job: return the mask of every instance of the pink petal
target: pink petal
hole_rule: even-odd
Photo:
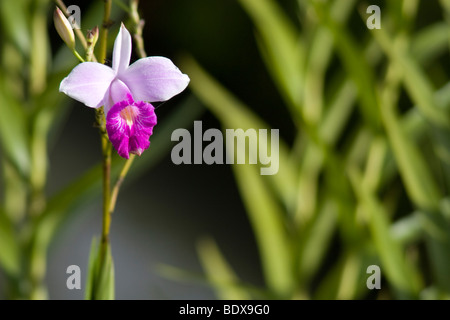
[[[126,100],[127,100],[129,96],[131,96],[130,90],[129,89],[123,82],[118,79],[114,79],[111,83],[111,84],[104,97],[103,103],[104,107],[105,114],[107,114],[111,108],[112,106],[121,101]]]
[[[126,70],[118,76],[128,87],[131,91],[135,100],[139,100],[152,102],[159,101],[165,101],[178,94],[186,88],[190,80],[188,76],[184,74],[175,66],[171,60],[163,57],[149,57],[138,60]]]
[[[85,62],[76,66],[67,77],[63,79],[60,85],[59,91],[83,103],[88,107],[97,108],[103,105],[103,99],[115,75],[114,71],[108,66],[93,62]]]
[[[109,138],[114,147],[121,157],[128,159],[130,153],[141,155],[143,151],[149,147],[150,143],[149,139],[153,132],[153,128],[157,122],[156,114],[154,112],[154,107],[150,104],[140,101],[135,103],[130,95],[128,99],[115,104],[108,113],[106,119],[106,127]]]
[[[129,65],[132,49],[132,42],[131,35],[125,27],[122,22],[120,30],[115,40],[113,52],[112,67],[114,71],[118,74],[124,72]]]

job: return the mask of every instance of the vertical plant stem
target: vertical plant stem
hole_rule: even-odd
[[[111,146],[106,135],[102,135],[103,162],[103,217],[102,236],[101,241],[103,250],[109,240],[109,233],[111,221],[110,211],[109,211],[111,195],[111,184],[110,180],[111,172]]]
[[[103,174],[102,178],[103,182],[103,193],[102,222],[102,230],[100,246],[100,258],[99,273],[97,274],[96,283],[98,284],[102,278],[102,271],[105,264],[106,256],[109,243],[109,237],[111,221],[111,217],[109,209],[110,205],[111,187],[111,151],[112,153],[111,145],[108,138],[105,127],[106,124],[103,106],[102,108],[97,109],[96,117],[100,128],[103,162],[102,160]]]
[[[135,24],[135,32],[134,37],[139,58],[143,58],[147,56],[144,47],[144,42],[142,36],[142,30],[145,23],[144,20],[140,19],[137,9],[138,8],[139,0],[132,0],[130,4],[130,12],[132,19]],[[125,163],[113,188],[109,202],[109,217],[114,212],[120,188],[125,178],[128,173],[135,158],[133,153]]]
[[[100,259],[97,277],[95,283],[96,287],[100,282],[103,276],[102,272],[107,261],[109,245],[109,238],[111,222],[111,215],[114,210],[120,188],[133,162],[135,156],[131,155],[124,165],[111,193],[111,162],[112,146],[109,140],[106,130],[106,119],[103,107],[98,109],[96,114],[97,120],[100,130],[102,142],[103,168],[103,208],[102,231],[99,256]],[[110,25],[111,0],[105,0],[105,7],[103,23],[100,33],[100,47],[98,57],[99,61],[103,62],[106,57],[108,29]],[[146,55],[143,48],[142,29],[144,23],[137,14],[137,7],[138,1],[133,1],[134,6],[134,18],[136,21],[136,33],[135,37],[139,53],[141,57]]]
[[[101,135],[101,139],[103,162],[103,189],[102,232],[100,246],[100,261],[99,272],[97,275],[96,283],[101,282],[103,267],[106,262],[106,256],[109,243],[109,236],[111,221],[111,217],[109,209],[110,205],[111,187],[111,157],[112,147],[109,141],[106,131],[106,121],[103,107],[98,109],[97,110],[97,121],[99,125]],[[102,26],[100,34],[100,44],[99,61],[102,62],[106,59],[107,41],[110,15],[111,11],[111,0],[105,0],[103,25]]]
[[[130,169],[134,159],[135,159],[135,155],[131,155],[129,159],[126,162],[120,173],[117,181],[114,186],[111,196],[110,201],[110,208],[109,210],[111,215],[114,212],[115,206],[120,188],[129,170]]]
[[[143,28],[145,24],[145,21],[139,17],[138,10],[139,0],[132,0],[130,4],[131,12],[131,17],[135,25],[135,32],[134,37],[137,49],[138,55],[142,58],[146,57],[147,55],[145,51],[143,38],[142,37]]]
[[[132,0],[130,4],[130,9],[132,19],[135,25],[135,32],[134,37],[139,58],[145,58],[147,55],[144,48],[144,42],[142,36],[142,30],[145,23],[144,20],[140,19],[137,9],[139,4],[139,0]],[[121,186],[135,158],[135,154],[131,154],[129,159],[125,163],[113,188],[110,200],[110,205],[109,210],[111,215],[114,211],[117,200],[118,195]]]
[[[104,63],[106,56],[107,46],[108,34],[109,28],[111,24],[110,18],[112,1],[110,0],[103,0],[105,1],[104,12],[104,17],[100,33],[100,42],[99,53],[98,58],[100,63]]]

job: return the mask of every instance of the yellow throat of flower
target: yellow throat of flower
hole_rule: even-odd
[[[121,111],[120,112],[120,116],[126,121],[128,126],[131,128],[132,124],[133,125],[136,118],[138,114],[137,115],[138,111],[137,109],[130,105],[128,106],[127,106]]]

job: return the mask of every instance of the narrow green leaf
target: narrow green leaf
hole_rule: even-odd
[[[349,254],[342,267],[339,280],[339,284],[337,288],[336,299],[342,300],[355,298],[356,293],[356,289],[358,286],[359,275],[364,268],[362,264],[361,257],[355,254]]]
[[[429,212],[421,211],[422,223],[424,230],[425,238],[429,256],[431,261],[431,265],[433,270],[433,277],[437,288],[449,295],[450,295],[450,274],[448,271],[448,267],[450,263],[450,210],[448,202],[444,201],[441,203],[440,210],[441,214],[436,214],[436,212]]]
[[[359,245],[358,250],[348,250],[341,253],[337,262],[332,266],[325,276],[320,279],[320,283],[314,293],[313,298],[320,300],[341,300],[360,299],[365,298],[368,292],[366,282],[368,275],[366,271],[367,266],[375,264],[380,265],[373,253],[372,246],[368,243]]]
[[[297,201],[295,214],[297,222],[303,221],[304,222],[311,218],[316,210],[317,200],[317,193],[320,174],[322,171],[325,160],[320,148],[310,142],[301,154],[296,154],[296,149],[291,153],[297,163],[301,161],[297,187]],[[347,123],[354,108],[354,102],[356,95],[356,89],[351,81],[347,80],[342,84],[333,100],[329,104],[327,110],[318,130],[320,135],[327,145],[332,146],[334,145],[343,131]],[[299,137],[304,137],[304,134],[300,132]]]
[[[299,269],[300,279],[309,283],[317,270],[319,269],[333,234],[333,230],[335,229],[337,220],[337,209],[332,200],[327,199],[319,212],[314,218],[301,232],[299,251]]]
[[[433,235],[429,234],[427,236],[427,246],[431,260],[431,264],[433,268],[433,277],[437,287],[438,287],[448,295],[450,294],[450,276],[448,272],[448,266],[450,259],[448,253],[450,249],[450,239],[447,237],[443,239],[436,240]],[[446,224],[445,231],[449,233],[450,229],[447,221]],[[438,218],[435,215],[434,218]]]
[[[385,137],[375,137],[372,141],[368,153],[363,183],[371,190],[378,190],[380,186],[381,180],[381,175],[383,171],[386,157],[388,150],[387,142]]]
[[[441,295],[437,287],[433,286],[429,286],[431,287],[424,288],[420,293],[420,300],[448,300],[448,297],[444,296]]]
[[[268,295],[266,290],[247,284],[235,281],[231,282],[225,282],[219,279],[214,280],[210,277],[206,278],[204,274],[191,272],[174,266],[163,264],[158,264],[156,267],[158,273],[162,276],[173,281],[184,282],[190,284],[195,284],[209,287],[213,289],[219,288],[220,290],[224,290],[228,292],[242,292],[243,295],[250,296],[254,299],[267,299]]]
[[[93,290],[95,286],[94,283],[96,272],[98,268],[97,263],[98,265],[98,240],[94,237],[92,240],[88,263],[88,267],[86,279],[85,294],[85,300],[93,300],[94,294]]]
[[[412,201],[420,208],[434,210],[438,208],[441,196],[440,191],[435,183],[427,165],[418,149],[406,135],[395,112],[393,104],[394,100],[392,90],[393,86],[390,82],[383,91],[381,99],[381,108],[383,120],[392,149],[398,164],[398,168],[404,181],[405,186]]]
[[[419,142],[424,138],[431,137],[430,142],[434,150],[429,156],[437,156],[441,163],[434,166],[431,168],[442,168],[442,170],[437,177],[439,182],[443,185],[447,187],[450,185],[450,144],[448,138],[450,131],[449,129],[430,125],[424,118],[415,107],[405,115],[402,120],[402,125],[405,131],[405,133],[411,140]],[[450,82],[434,93],[434,98],[443,109],[447,112],[450,110]],[[429,161],[437,161],[428,158]]]
[[[30,90],[32,94],[38,94],[44,91],[46,87],[48,58],[48,50],[50,46],[47,28],[47,19],[46,15],[47,11],[47,4],[48,0],[41,1],[36,4],[31,17],[31,52],[29,69],[30,74],[29,78],[30,84]]]
[[[19,102],[9,95],[4,89],[5,88],[4,83],[5,79],[0,76],[0,138],[1,144],[6,156],[8,156],[12,163],[17,169],[22,176],[27,177],[30,171],[30,162],[29,149],[27,139],[27,118],[23,106],[20,105]]]
[[[333,300],[337,299],[339,288],[340,281],[343,270],[345,265],[350,258],[346,253],[339,255],[338,261],[331,266],[329,271],[319,280],[321,280],[318,286],[313,295],[313,299],[320,300]]]
[[[20,270],[20,249],[18,244],[18,240],[14,233],[14,229],[13,226],[3,210],[0,209],[0,264],[2,268],[9,276],[14,277],[18,277]]]
[[[315,145],[309,142],[306,149],[302,154],[302,157],[300,167],[300,171],[298,176],[297,193],[297,199],[295,217],[297,224],[307,224],[310,219],[312,219],[316,211],[318,203],[319,177],[323,167],[324,161],[324,157],[320,149]]]
[[[29,23],[29,5],[30,1],[26,0],[19,0],[15,1],[0,1],[0,22],[7,38],[15,44],[26,57],[30,52],[30,35],[28,31]]]
[[[92,291],[93,293],[93,300],[114,300],[115,296],[115,284],[114,265],[111,253],[111,248],[109,242],[107,245],[105,255],[106,253],[105,259],[103,264],[100,263],[100,255],[102,254],[101,250],[98,250],[98,255],[96,265],[97,272],[95,274],[93,281],[94,286]]]
[[[325,74],[333,53],[333,38],[325,27],[319,24],[315,33],[308,52],[308,59],[305,70],[304,101],[304,116],[306,121],[318,127],[319,135],[328,144],[334,144],[333,140],[337,140],[353,108],[354,90],[351,82],[347,81],[341,86],[335,99],[326,110],[325,116],[322,121],[322,111],[324,107],[324,98]],[[305,222],[312,217],[316,210],[319,179],[324,160],[322,152],[316,145],[308,143],[304,153],[298,181],[298,191],[296,211],[296,220]],[[331,9],[331,14],[337,21],[345,21],[354,5],[354,0],[341,3],[335,2]],[[302,155],[293,154],[296,159],[302,157]],[[305,133],[299,132],[299,136],[303,137]]]
[[[364,52],[341,23],[337,21],[332,17],[328,6],[321,2],[310,0],[309,2],[314,9],[321,22],[328,30],[332,34],[336,48],[347,72],[354,83],[358,90],[358,97],[360,102],[358,105],[363,116],[366,122],[370,124],[375,128],[379,128],[380,120],[379,109],[377,103],[377,96],[375,90],[375,85],[373,71],[365,57]]]
[[[110,244],[107,244],[103,253],[97,240],[94,238],[92,242],[89,260],[87,279],[85,296],[87,300],[114,300],[115,294],[114,265],[112,258]],[[102,255],[105,255],[104,260],[102,265]]]
[[[440,3],[445,15],[445,18],[448,25],[450,25],[450,0],[440,0]],[[450,40],[449,42],[449,49],[450,47]]]
[[[305,69],[304,102],[304,114],[306,120],[313,123],[317,123],[321,118],[323,106],[325,79],[325,75],[333,53],[334,44],[333,39],[325,26],[319,24],[309,47],[308,53],[308,57]],[[355,0],[348,0],[344,2],[333,2],[331,9],[331,16],[336,20],[341,22],[346,21],[351,10],[354,6]]]
[[[390,230],[390,224],[387,213],[383,207],[372,192],[363,184],[361,175],[356,168],[351,168],[349,172],[352,185],[355,193],[364,212],[367,216],[373,240],[382,264],[381,268],[391,284],[392,284],[398,298],[417,298],[421,284],[418,275],[411,264],[406,260],[405,255],[401,246],[393,237]]]
[[[268,285],[279,297],[286,298],[292,293],[295,283],[292,267],[292,249],[289,242],[283,220],[283,213],[276,200],[270,192],[255,166],[247,165],[234,165],[233,169],[237,183],[253,228],[261,256],[264,274]]]
[[[427,27],[419,31],[414,37],[411,43],[411,54],[416,60],[422,64],[426,64],[433,61],[435,57],[444,52],[448,48],[449,40],[449,26],[444,22],[438,22]]]
[[[413,107],[399,119],[403,132],[410,142],[417,144],[425,137],[434,135],[433,131],[438,128],[434,127],[430,127],[429,122],[422,116],[417,107]],[[390,181],[394,178],[398,170],[392,150],[389,150],[386,161],[386,165],[383,171],[381,179],[381,186],[385,186]],[[450,110],[450,83],[448,83],[434,93],[434,98],[446,111]],[[437,157],[443,156],[439,150],[442,146],[438,143],[435,145]],[[432,140],[433,144],[436,144],[437,140]],[[446,160],[441,158],[442,161]]]
[[[19,225],[23,220],[26,213],[27,207],[27,183],[20,174],[14,166],[6,159],[4,159],[3,164],[3,181],[4,179],[3,188],[3,206],[2,208],[10,221],[14,225]]]
[[[249,293],[238,285],[239,280],[231,267],[227,262],[214,240],[210,238],[204,238],[199,241],[197,245],[197,251],[203,268],[206,272],[208,279],[213,286],[219,299],[224,300],[246,300],[250,299]]]
[[[297,109],[292,110],[294,118],[299,115],[302,98],[303,72],[304,58],[304,50],[299,33],[276,2],[272,0],[239,0],[240,3],[252,19],[260,34],[260,39],[259,43],[268,68],[272,73],[275,82],[278,86],[282,96],[287,98],[288,106],[292,106]]]
[[[424,228],[423,225],[423,218],[418,212],[414,212],[394,222],[391,227],[391,233],[394,239],[400,243],[406,245],[418,241],[423,235]]]
[[[59,73],[50,74],[48,78],[46,90],[33,99],[34,104],[32,113],[30,117],[30,128],[31,133],[30,144],[30,150],[32,154],[31,161],[31,171],[30,182],[36,190],[42,189],[46,182],[48,166],[48,145],[52,145],[59,138],[58,131],[62,129],[63,123],[71,109],[67,107],[68,97],[58,91],[59,86],[62,79],[70,70]]]
[[[398,38],[396,42],[392,40],[384,29],[380,29],[372,33],[374,37],[385,53],[387,54],[394,66],[400,70],[403,76],[403,81],[409,94],[422,114],[431,122],[436,125],[447,128],[450,126],[450,121],[447,112],[443,111],[442,108],[434,98],[434,89],[432,84],[429,80],[425,73],[415,60],[411,56],[404,44],[404,38]]]

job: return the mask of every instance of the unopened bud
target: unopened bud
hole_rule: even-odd
[[[99,35],[99,31],[98,26],[95,26],[92,30],[88,30],[87,35],[87,41],[89,46],[95,46],[96,43],[98,39]]]
[[[73,30],[71,25],[68,20],[63,13],[57,6],[53,16],[54,20],[54,24],[57,31],[59,35],[69,48],[73,50],[75,47],[75,39]]]

